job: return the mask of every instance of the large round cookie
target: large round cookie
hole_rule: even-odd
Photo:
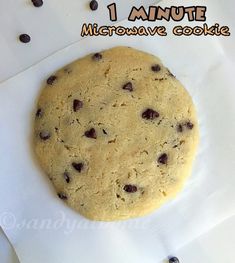
[[[41,165],[52,181],[59,197],[70,206],[86,217],[95,220],[114,220],[131,218],[144,215],[154,210],[179,191],[190,172],[198,141],[198,127],[195,110],[190,96],[177,79],[164,67],[159,59],[152,55],[128,47],[118,47],[98,53],[89,55],[72,63],[49,77],[39,99],[35,123],[35,149]]]

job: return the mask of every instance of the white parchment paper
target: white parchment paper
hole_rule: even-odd
[[[18,73],[39,62],[44,58],[65,47],[80,40],[81,40],[80,29],[83,23],[96,23],[100,24],[111,25],[112,23],[109,19],[109,13],[107,7],[108,4],[113,3],[109,0],[105,0],[99,1],[99,8],[94,12],[89,9],[89,0],[56,0],[44,1],[43,7],[35,8],[30,0],[8,0],[6,1],[0,1],[0,59],[7,58],[2,65],[0,62],[0,82],[6,80]],[[126,18],[132,6],[139,6],[143,5],[147,6],[161,0],[117,0],[118,17],[118,22]],[[26,45],[19,42],[17,37],[24,32],[31,36],[31,42]]]
[[[217,224],[235,214],[235,193],[234,189],[235,181],[235,104],[234,75],[235,69],[232,43],[235,43],[233,36],[229,38],[201,37],[179,38],[170,35],[166,37],[105,37],[87,38],[49,57],[33,67],[1,84],[0,89],[0,170],[1,181],[0,186],[0,224],[14,246],[20,259],[24,263],[68,263],[82,262],[123,263],[155,263],[201,234],[212,228]],[[37,97],[46,78],[54,71],[68,63],[91,52],[102,50],[117,45],[128,45],[154,54],[160,57],[163,61],[186,87],[194,100],[198,113],[200,129],[200,143],[192,174],[183,191],[176,199],[169,202],[151,215],[141,218],[121,222],[103,223],[86,220],[69,208],[58,199],[49,181],[40,169],[34,159],[31,142],[32,136],[32,128]],[[121,22],[125,26],[133,26],[133,23]],[[167,28],[172,28],[172,24],[168,23]]]

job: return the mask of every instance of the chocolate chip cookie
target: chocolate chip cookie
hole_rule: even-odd
[[[74,62],[48,77],[39,99],[35,115],[35,136],[34,145],[39,162],[53,183],[59,198],[88,219],[109,221],[132,218],[147,214],[159,207],[170,198],[174,197],[181,189],[190,172],[198,141],[198,124],[194,106],[191,97],[182,85],[157,57],[128,47],[118,47],[89,55]]]

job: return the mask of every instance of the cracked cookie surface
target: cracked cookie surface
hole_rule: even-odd
[[[161,62],[157,57],[128,47],[118,47],[89,55],[76,61],[55,73],[48,78],[39,99],[35,117],[35,134],[34,144],[36,153],[41,165],[53,183],[59,197],[70,206],[88,219],[109,221],[132,218],[148,214],[169,199],[175,196],[181,189],[190,172],[198,141],[198,127],[196,115],[192,100],[188,93],[182,85]]]

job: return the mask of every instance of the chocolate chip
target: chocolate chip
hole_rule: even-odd
[[[152,109],[149,109],[149,108],[142,113],[142,118],[149,120],[152,120],[158,117],[159,117],[159,113]]]
[[[182,132],[183,131],[183,127],[182,124],[178,124],[177,126],[177,130],[178,132]]]
[[[92,58],[94,59],[92,60],[98,61],[102,59],[102,55],[99,53],[95,53]]]
[[[85,132],[84,134],[86,137],[96,139],[97,137],[96,132],[94,128],[91,128],[91,129]]]
[[[98,9],[98,2],[96,0],[92,0],[90,3],[90,8],[93,12],[94,11]]]
[[[41,118],[43,116],[43,112],[42,112],[41,108],[39,108],[36,113],[36,117],[39,118]]]
[[[22,34],[19,36],[19,40],[23,43],[26,43],[30,42],[31,38],[28,34]]]
[[[125,185],[123,189],[125,189],[123,190],[129,193],[133,193],[137,191],[137,187],[134,185],[128,184],[130,185]]]
[[[53,85],[54,82],[57,78],[57,76],[54,75],[50,76],[47,80],[47,84],[49,85]]]
[[[62,192],[60,192],[59,194],[58,192],[58,197],[63,200],[67,200],[68,198],[66,194]]]
[[[129,82],[127,83],[123,86],[124,91],[125,90],[127,90],[131,92],[133,91],[133,86],[131,82]]]
[[[194,126],[195,125],[190,122],[188,122],[187,121],[186,126],[188,129],[193,129]]]
[[[75,99],[73,102],[73,108],[74,112],[76,112],[83,107],[83,102],[79,100]]]
[[[32,2],[35,7],[39,7],[43,5],[43,1],[41,0],[32,0]]]
[[[169,263],[180,263],[179,259],[176,257],[172,257],[169,259]]]
[[[69,183],[70,181],[70,177],[68,172],[64,172],[63,176],[66,182]]]
[[[161,69],[160,65],[156,64],[151,67],[152,71],[157,72],[159,72]]]
[[[51,136],[49,132],[47,131],[42,131],[42,133],[41,131],[39,135],[42,140],[48,140]]]
[[[79,172],[79,173],[83,170],[84,166],[84,164],[82,163],[77,163],[73,162],[72,164],[73,168]]]
[[[158,159],[158,163],[163,164],[167,164],[168,157],[166,153],[164,153],[160,155]]]

